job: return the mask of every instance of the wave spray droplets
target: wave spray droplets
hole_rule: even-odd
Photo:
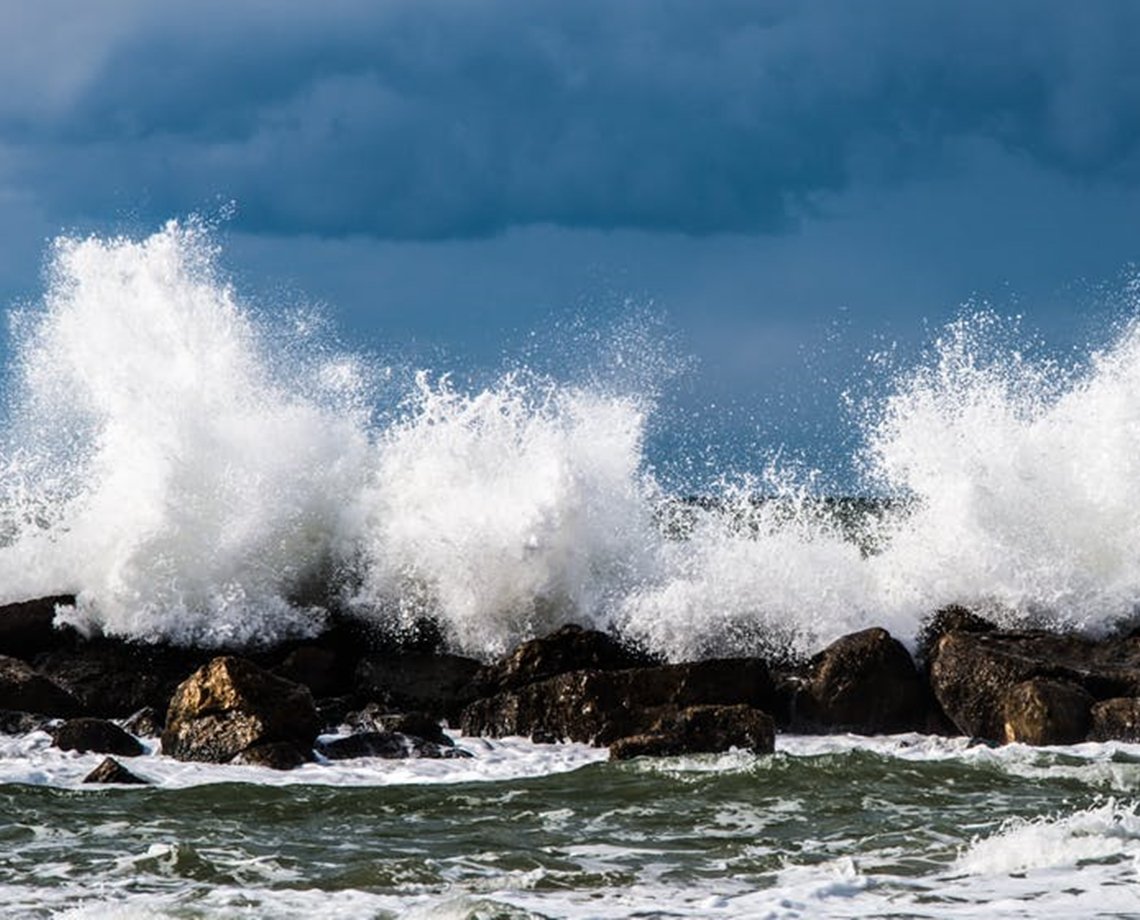
[[[865,457],[869,482],[903,501],[864,521],[864,551],[829,505],[777,470],[697,506],[666,495],[650,473],[642,446],[653,397],[594,386],[565,386],[521,369],[481,392],[467,393],[420,373],[390,422],[374,423],[377,382],[367,362],[329,349],[300,326],[287,336],[246,309],[215,268],[216,253],[206,231],[174,222],[145,240],[62,240],[55,245],[44,303],[14,315],[16,350],[0,478],[5,545],[0,550],[0,583],[8,600],[69,590],[80,597],[66,618],[87,631],[214,645],[266,642],[323,628],[324,611],[295,599],[335,572],[350,608],[394,625],[434,615],[455,647],[485,655],[568,620],[616,628],[674,657],[754,650],[775,642],[808,651],[845,632],[876,623],[907,639],[930,610],[947,602],[987,603],[1009,616],[1095,629],[1131,614],[1140,592],[1140,506],[1132,498],[1140,473],[1140,333],[1130,328],[1082,374],[1063,374],[994,346],[994,321],[985,317],[950,328],[933,361],[894,381],[892,394],[867,412]]]

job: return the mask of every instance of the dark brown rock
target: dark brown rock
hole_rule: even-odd
[[[769,712],[781,704],[764,660],[754,658],[724,659],[620,671],[582,671],[567,673],[474,702],[463,712],[461,723],[465,734],[490,736],[525,735],[540,741],[567,740],[607,745],[624,736],[651,733],[658,721],[672,711],[695,705],[747,705]]]
[[[130,715],[122,724],[123,729],[138,737],[156,737],[161,734],[163,727],[162,715],[152,707],[145,707]]]
[[[478,696],[477,675],[483,666],[476,660],[448,654],[392,654],[366,657],[359,662],[356,672],[356,691],[359,698],[380,703],[387,709],[426,712],[438,718],[455,719],[467,704]]]
[[[59,595],[0,606],[0,654],[19,658],[30,659],[36,655],[74,641],[79,635],[69,627],[58,629],[53,625],[57,607],[74,605],[75,597],[71,595]]]
[[[811,659],[801,691],[796,701],[797,726],[873,734],[920,730],[925,726],[929,702],[929,694],[908,651],[884,629],[872,628],[842,637]]]
[[[1067,681],[1044,678],[1034,678],[1014,685],[1007,690],[1004,699],[1004,741],[1040,745],[1054,745],[1078,743],[1084,740],[1090,728],[1090,712],[1094,700],[1083,688]]]
[[[393,732],[417,737],[444,746],[453,746],[454,742],[444,731],[438,720],[429,714],[413,712],[405,713],[396,713],[386,712],[378,704],[369,704],[362,709],[348,714],[343,722],[356,732]]]
[[[365,757],[377,757],[389,759],[422,758],[445,758],[470,757],[469,753],[449,745],[441,745],[423,738],[396,732],[381,732],[371,731],[357,733],[323,742],[317,748],[321,754],[331,760]]]
[[[271,742],[252,746],[235,755],[231,763],[252,766],[261,766],[278,770],[287,770],[294,769],[313,760],[311,749],[304,749],[292,742]]]
[[[84,708],[77,699],[56,683],[21,660],[0,655],[0,709],[19,710],[47,715],[68,717],[82,713]]]
[[[83,779],[83,783],[106,784],[124,784],[147,785],[151,782],[138,776],[123,766],[111,757],[107,757]]]
[[[163,752],[179,759],[224,763],[253,746],[286,741],[304,752],[311,749],[319,729],[319,722],[312,697],[307,688],[271,674],[245,659],[224,655],[215,659],[192,675],[178,687],[171,700],[162,737]]]
[[[983,633],[956,631],[945,633],[932,648],[929,674],[931,687],[942,708],[961,733],[1000,742],[1005,738],[1005,695],[1014,685],[1038,677],[1067,681],[1083,688],[1095,699],[1140,696],[1140,637],[1098,642],[1084,637],[1031,630],[995,630]]]
[[[479,679],[486,695],[519,687],[565,673],[581,670],[620,670],[657,665],[660,661],[621,642],[608,634],[574,625],[568,625],[547,636],[522,643],[503,659],[480,672]]]
[[[1090,717],[1091,726],[1088,736],[1088,740],[1100,742],[1114,740],[1129,742],[1140,742],[1140,697],[1119,697],[1098,702],[1092,706]]]
[[[716,753],[736,748],[759,754],[774,752],[775,724],[766,713],[746,705],[728,706],[699,706],[687,707],[658,720],[651,732],[618,739],[610,747],[611,760],[622,760],[640,756],[663,756],[698,753]]]
[[[83,717],[65,721],[53,731],[53,744],[63,750],[112,754],[131,757],[143,754],[146,750],[139,741],[114,723],[98,718]]]
[[[40,730],[48,730],[56,720],[47,716],[16,710],[0,710],[0,733],[11,735],[21,735]]]
[[[998,628],[994,623],[966,607],[954,604],[938,609],[921,628],[918,639],[918,660],[923,663],[928,662],[931,651],[943,634],[951,632],[988,632]]]

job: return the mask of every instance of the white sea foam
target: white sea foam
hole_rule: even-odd
[[[925,615],[949,601],[985,605],[1008,619],[1098,630],[1132,614],[1140,594],[1140,507],[1131,499],[1140,475],[1140,331],[1132,325],[1078,370],[1028,360],[992,316],[964,320],[947,330],[928,361],[883,383],[887,393],[863,409],[867,481],[903,502],[869,525],[860,546],[820,506],[811,481],[758,458],[762,474],[728,478],[710,506],[669,506],[643,447],[656,393],[643,374],[626,373],[622,387],[597,381],[568,385],[521,368],[483,389],[464,391],[446,377],[421,371],[406,393],[362,358],[329,347],[310,322],[287,323],[247,307],[217,268],[211,235],[195,223],[172,223],[147,239],[63,239],[54,245],[44,301],[16,312],[8,427],[0,454],[2,600],[73,590],[80,601],[61,616],[89,631],[213,645],[268,641],[321,629],[322,609],[297,600],[313,582],[335,572],[359,614],[400,624],[420,615],[436,616],[454,647],[487,656],[567,620],[616,628],[675,658],[752,651],[777,643],[809,651],[847,631],[878,624],[909,640]],[[395,412],[377,413],[377,392]]]

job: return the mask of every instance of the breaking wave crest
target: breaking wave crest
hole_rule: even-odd
[[[173,222],[146,239],[60,239],[51,250],[49,280],[43,302],[14,312],[8,407],[0,461],[0,581],[5,599],[74,591],[78,603],[60,616],[85,631],[216,646],[262,643],[323,629],[331,582],[339,606],[396,627],[431,616],[455,648],[487,656],[568,620],[618,630],[674,658],[783,647],[804,653],[850,630],[879,624],[910,640],[929,611],[950,601],[985,606],[1000,617],[1096,631],[1133,615],[1140,589],[1140,507],[1132,497],[1140,476],[1140,330],[1133,324],[1078,369],[1027,359],[993,316],[973,316],[948,327],[926,362],[882,382],[887,395],[864,406],[862,464],[871,501],[843,502],[818,494],[811,479],[767,464],[757,476],[730,475],[700,501],[666,493],[645,456],[646,427],[655,410],[653,386],[569,385],[520,367],[485,389],[465,390],[427,371],[404,378],[333,345],[303,316],[266,316],[245,303],[220,271],[212,235],[198,224]]]

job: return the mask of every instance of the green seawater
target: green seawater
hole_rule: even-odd
[[[918,738],[888,746],[808,741],[766,758],[735,754],[587,766],[536,778],[449,783],[358,786],[212,782],[188,787],[89,787],[10,783],[0,786],[0,915],[7,917],[488,917],[857,916],[894,917],[997,916],[1140,916],[1140,819],[1136,814],[1140,749],[1118,746],[1069,752],[938,748]]]

